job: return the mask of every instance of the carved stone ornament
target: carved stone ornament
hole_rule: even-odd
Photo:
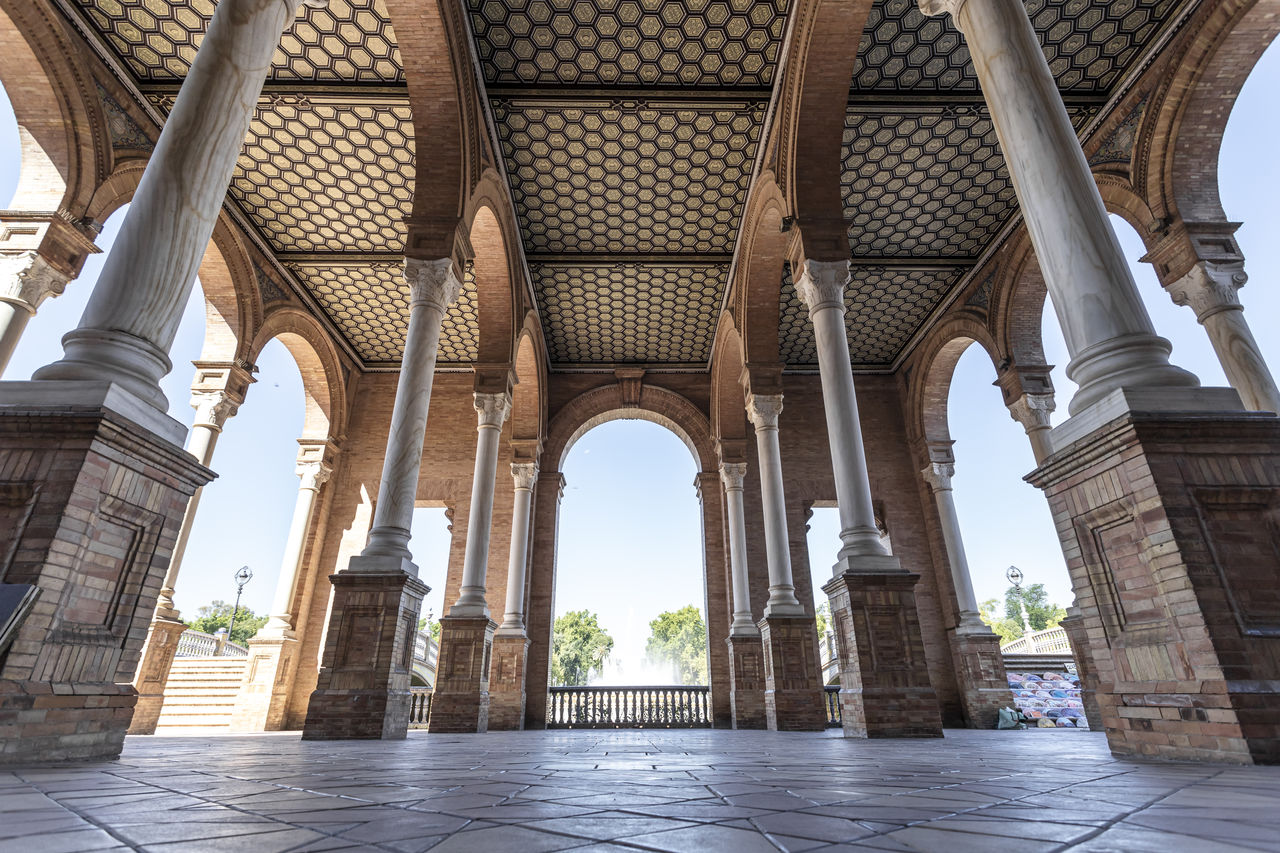
[[[510,413],[513,399],[509,393],[488,394],[478,393],[474,395],[474,404],[479,417],[479,428],[489,427],[500,428],[505,422]]]
[[[720,476],[726,491],[742,491],[744,487],[744,479],[747,469],[746,463],[720,463]]]
[[[848,261],[826,262],[807,260],[802,268],[794,284],[798,294],[807,307],[811,316],[820,310],[828,308],[836,308],[842,312],[845,310],[844,297],[845,290],[850,280],[850,265]]]
[[[45,299],[63,293],[69,277],[55,270],[36,250],[12,254],[0,254],[0,300],[18,303],[33,313]]]
[[[749,418],[757,430],[772,429],[776,430],[778,426],[778,420],[783,407],[783,395],[762,395],[750,394],[746,402],[746,409]]]
[[[950,13],[954,18],[958,13],[965,0],[918,0],[918,5],[922,13],[927,16],[938,16]]]
[[[1224,310],[1238,310],[1242,309],[1237,292],[1249,279],[1241,263],[1221,264],[1208,261],[1200,261],[1183,277],[1166,288],[1176,305],[1192,307],[1198,320],[1203,323],[1207,317]]]
[[[537,463],[512,463],[511,468],[515,488],[519,490],[531,490],[538,476],[538,467]]]
[[[192,392],[190,404],[196,411],[194,426],[204,426],[221,431],[227,419],[235,415],[238,410],[238,403],[232,399],[227,390],[198,390]]]
[[[921,476],[934,492],[952,489],[952,479],[954,475],[954,465],[949,463],[940,463],[934,462],[921,471]]]
[[[1051,414],[1056,408],[1056,403],[1052,394],[1038,394],[1028,393],[1022,395],[1009,404],[1008,408],[1013,419],[1021,424],[1027,432],[1040,428],[1048,428],[1051,424],[1050,418]]]
[[[424,260],[406,257],[404,274],[411,291],[411,304],[423,302],[443,313],[456,301],[462,290],[462,283],[456,274],[451,259]]]
[[[333,469],[322,461],[313,460],[297,464],[296,472],[301,480],[300,490],[317,490],[330,479]]]

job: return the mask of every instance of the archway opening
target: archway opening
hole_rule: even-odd
[[[4,86],[0,82],[0,209],[10,208],[18,183],[21,164],[20,153],[19,133],[16,117]]]

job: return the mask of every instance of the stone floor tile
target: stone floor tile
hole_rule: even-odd
[[[614,811],[598,813],[583,817],[540,820],[526,824],[531,828],[590,839],[609,840],[624,839],[643,834],[697,826],[693,822],[663,818],[636,816]]]
[[[910,826],[882,836],[860,840],[858,843],[876,847],[881,847],[881,839],[904,845],[909,849],[935,853],[942,851],[949,853],[1044,853],[1061,848],[1062,843],[1007,836],[993,836],[954,831],[938,824],[933,824],[926,826]],[[895,846],[888,849],[902,849]]]
[[[455,833],[431,849],[433,853],[528,853],[542,853],[579,847],[586,843],[584,839],[547,833],[520,826],[506,825]]]
[[[37,840],[30,837],[23,839],[12,839],[0,841],[0,853],[80,853],[80,851],[96,851],[105,850],[121,846],[121,841],[102,829],[87,827],[68,831],[43,834]]]
[[[325,840],[326,835],[301,829],[286,828],[274,831],[245,834],[221,838],[144,845],[140,849],[149,853],[285,853],[303,845]]]
[[[753,819],[749,822],[760,830],[767,833],[793,836],[829,843],[854,840],[873,834],[873,831],[849,819],[793,812],[764,815]]]
[[[673,853],[776,853],[777,848],[760,834],[740,829],[721,826],[705,825],[636,836],[626,839],[626,843],[633,844]]]
[[[1082,853],[1184,853],[1237,853],[1260,849],[1233,842],[1217,841],[1143,828],[1117,825],[1088,840],[1074,846],[1070,850]]]

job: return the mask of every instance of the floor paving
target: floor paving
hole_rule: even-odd
[[[690,853],[851,850],[1034,853],[1063,850],[1173,853],[1231,851],[1280,851],[1280,767],[1241,767],[1145,762],[1112,758],[1101,735],[1074,730],[949,731],[943,740],[861,741],[824,733],[641,730],[500,733],[466,736],[412,732],[404,742],[302,742],[296,733],[208,737],[130,737],[118,762],[21,768],[0,772],[0,853],[131,850],[195,853],[356,850],[449,853],[656,851]]]

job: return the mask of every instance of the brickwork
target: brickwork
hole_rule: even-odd
[[[488,728],[490,704],[490,666],[496,623],[487,617],[464,617],[446,616],[441,619],[441,646],[428,729],[433,732],[468,733],[486,732]]]
[[[1100,732],[1103,728],[1101,713],[1097,700],[1098,680],[1097,669],[1093,661],[1093,650],[1089,641],[1084,619],[1080,613],[1069,613],[1068,617],[1060,621],[1060,626],[1066,633],[1071,647],[1080,682],[1080,695],[1087,720],[1091,729]]]
[[[499,634],[493,638],[489,685],[488,730],[519,730],[525,728],[526,690],[525,683],[529,643],[528,637],[503,635]]]
[[[178,639],[186,629],[186,625],[180,622],[166,619],[155,619],[150,624],[144,648],[133,684],[138,696],[127,734],[140,735],[154,734],[164,702],[164,695],[169,673],[176,654]]]
[[[1013,698],[1008,683],[1003,657],[1000,652],[1000,638],[989,630],[984,632],[965,632],[952,629],[949,634],[966,722],[969,728],[987,729],[996,728],[1000,708],[1013,707]]]
[[[289,684],[298,661],[298,641],[293,638],[254,638],[249,641],[247,665],[232,717],[231,728],[235,731],[279,731],[285,728]]]
[[[766,729],[768,725],[765,709],[765,688],[763,647],[760,637],[731,637],[726,640],[732,665],[730,694],[732,718],[731,723],[733,729]]]
[[[767,728],[774,731],[819,731],[824,729],[826,721],[825,698],[817,649],[816,626],[811,617],[767,617],[759,623],[764,660],[764,697]]]
[[[138,697],[132,683],[187,500],[213,476],[176,445],[103,406],[22,406],[12,403],[0,408],[0,555],[0,575],[6,583],[35,584],[42,592],[0,665],[0,763],[112,758],[119,754]]]
[[[1096,669],[1096,700],[1114,754],[1268,764],[1280,761],[1280,577],[1280,535],[1274,523],[1280,502],[1280,422],[1273,417],[1235,414],[1202,417],[1127,413],[1055,453],[1028,478],[1046,492],[1071,573],[1086,639],[1082,642]]]
[[[920,576],[907,572],[889,573],[847,572],[823,587],[829,597],[840,663],[841,687],[840,698],[844,733],[849,737],[942,737],[942,718],[930,679],[916,612],[915,589]]]

